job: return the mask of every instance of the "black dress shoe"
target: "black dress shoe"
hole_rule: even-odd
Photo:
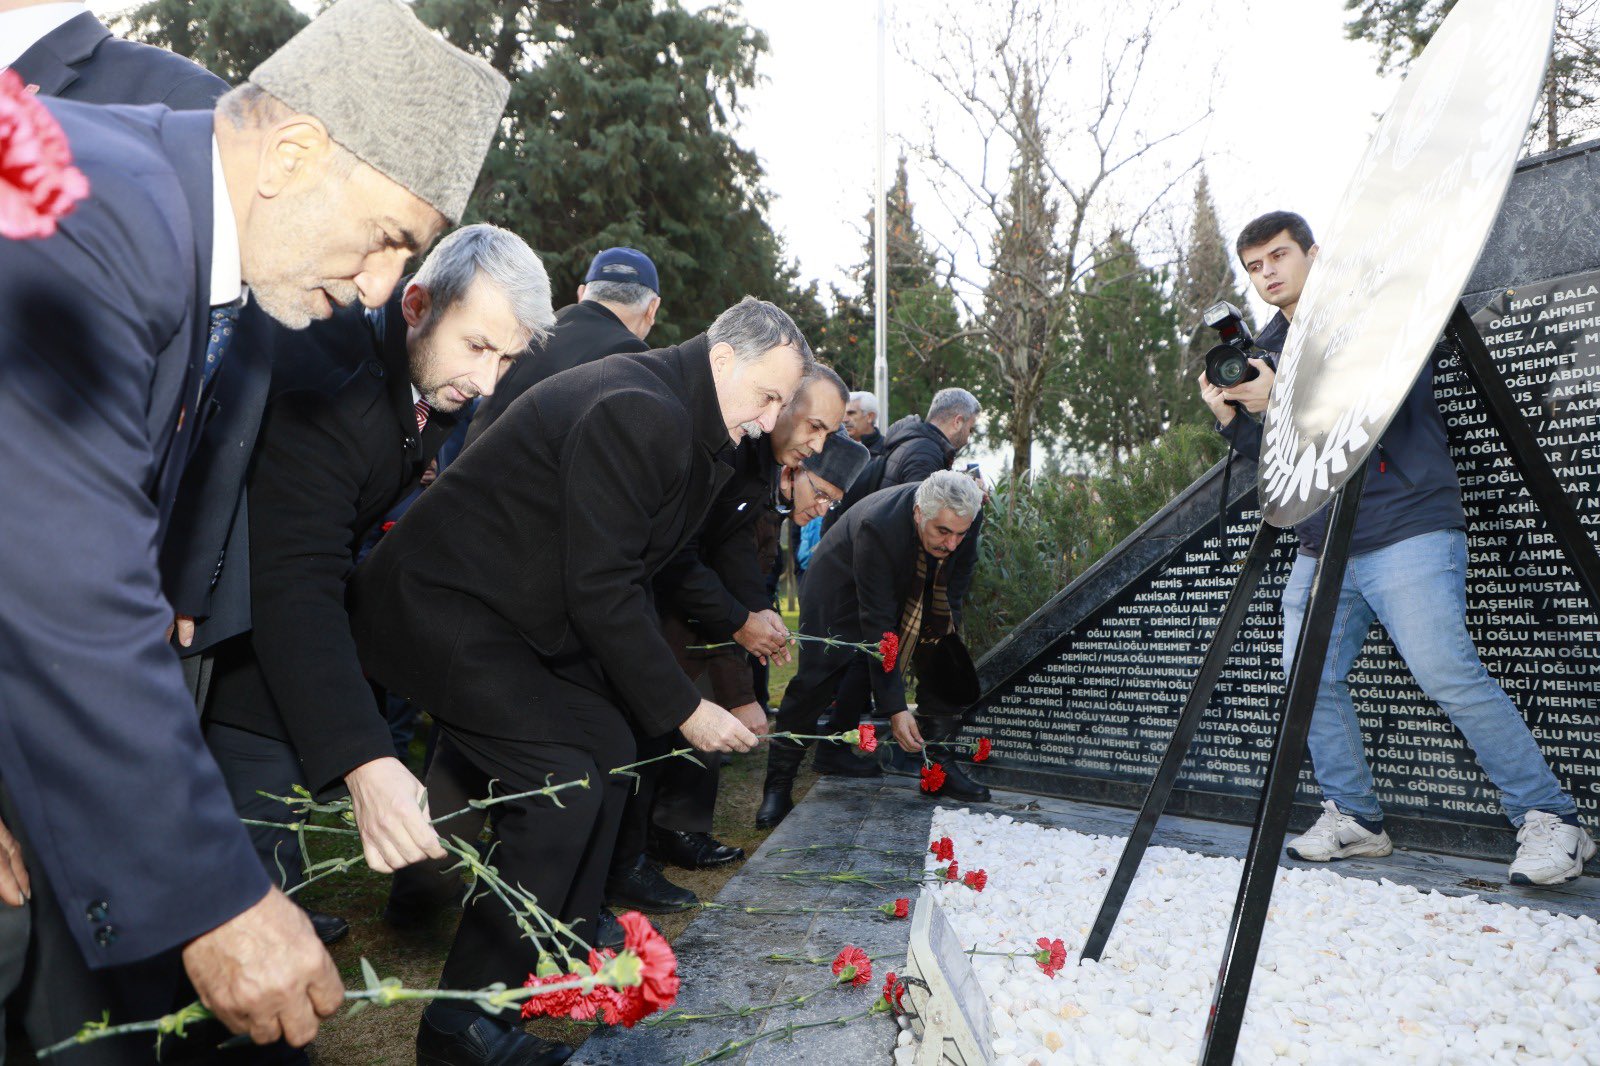
[[[704,832],[686,832],[653,827],[650,834],[647,850],[649,856],[663,863],[689,869],[705,869],[723,866],[746,857],[743,849],[723,844]]]
[[[596,948],[620,951],[625,942],[625,931],[614,913],[609,908],[601,907],[594,942]]]
[[[755,817],[755,828],[764,830],[776,827],[795,806],[787,787],[780,790],[772,790],[764,793],[762,802]]]
[[[416,1041],[418,1066],[558,1066],[572,1057],[573,1049],[526,1033],[506,1022],[485,1016],[477,1019],[461,1032],[446,1033],[433,1024],[424,1012]]]
[[[346,920],[337,916],[307,909],[307,914],[311,921],[314,931],[321,942],[326,945],[337,942],[349,933],[350,927]]]
[[[965,802],[989,802],[991,798],[990,790],[965,774],[957,763],[952,760],[942,764],[945,774],[944,784],[932,795],[939,799],[947,799]]]
[[[857,755],[849,746],[834,742],[819,742],[813,760],[814,769],[820,775],[866,778],[882,776],[883,770],[876,757],[871,755]]]
[[[695,893],[669,881],[656,864],[642,856],[625,878],[608,881],[604,901],[610,906],[641,911],[648,914],[661,914],[679,912],[698,907],[699,900]]]

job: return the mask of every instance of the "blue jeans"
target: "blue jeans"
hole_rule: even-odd
[[[1511,823],[1519,827],[1529,809],[1564,815],[1577,809],[1547,764],[1519,711],[1482,665],[1465,624],[1466,537],[1461,530],[1442,530],[1416,536],[1385,548],[1351,557],[1339,598],[1308,740],[1315,774],[1324,796],[1345,813],[1374,820],[1382,817],[1347,679],[1375,617],[1380,620],[1423,691],[1439,704],[1468,741],[1484,773],[1502,791],[1501,804]],[[1287,674],[1298,642],[1317,558],[1299,555],[1284,591],[1284,669]]]

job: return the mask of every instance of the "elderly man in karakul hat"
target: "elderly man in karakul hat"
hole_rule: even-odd
[[[408,260],[461,215],[499,121],[509,87],[488,65],[441,41],[396,0],[340,0],[206,113],[40,101],[63,129],[90,193],[47,239],[0,241],[0,418],[25,446],[1,465],[0,587],[0,809],[10,832],[0,830],[0,1000],[15,1003],[35,1047],[59,1040],[107,1012],[115,1023],[157,1017],[198,994],[229,1028],[262,1043],[306,1044],[342,1000],[338,974],[302,911],[267,881],[204,742],[178,661],[163,635],[173,618],[156,565],[183,474],[227,363],[233,317],[246,297],[283,325],[301,327],[348,302],[382,306]],[[77,1052],[83,1062],[146,1062],[154,1052],[146,1038],[102,1040]]]

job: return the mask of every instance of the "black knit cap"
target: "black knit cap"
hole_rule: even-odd
[[[869,461],[870,453],[866,447],[850,438],[844,431],[839,430],[827,437],[823,448],[819,453],[806,457],[803,461],[804,468],[815,476],[838,488],[841,493],[847,492]]]

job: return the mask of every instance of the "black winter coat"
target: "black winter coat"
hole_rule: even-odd
[[[937,427],[916,415],[909,415],[892,424],[884,438],[884,453],[886,461],[883,478],[877,488],[882,488],[922,481],[938,470],[951,470],[957,450]]]
[[[701,700],[661,633],[650,586],[654,577],[694,534],[731,471],[722,457],[732,447],[711,376],[708,344],[703,334],[671,349],[606,357],[545,380],[530,389],[441,475],[361,565],[350,585],[354,628],[364,665],[389,690],[417,699],[437,720],[482,734],[522,740],[593,744],[593,722],[575,720],[549,678],[587,688],[617,703],[641,732],[658,737],[679,727]]]

